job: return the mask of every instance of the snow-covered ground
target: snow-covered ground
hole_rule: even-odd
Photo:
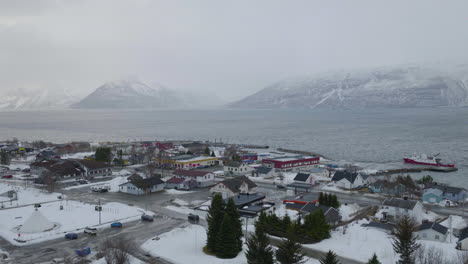
[[[43,204],[39,209],[40,213],[51,222],[57,225],[53,230],[47,232],[33,233],[21,233],[21,239],[27,241],[27,243],[19,243],[13,239],[18,238],[18,232],[17,228],[25,223],[34,211],[34,207],[30,206],[10,209],[6,210],[0,210],[0,236],[12,243],[18,245],[23,245],[42,241],[64,236],[64,232],[74,232],[78,229],[82,229],[88,226],[95,226],[99,224],[99,213],[95,209],[95,205],[83,203],[75,201],[61,201]],[[137,207],[133,207],[119,203],[108,203],[102,205],[101,219],[102,223],[101,228],[108,228],[110,222],[117,221],[126,222],[138,219],[144,211],[144,210]],[[63,205],[64,209],[60,210],[60,205]]]
[[[339,211],[342,217],[342,221],[346,221],[350,220],[355,216],[353,215],[361,209],[360,205],[355,203],[354,204],[342,205],[339,207]]]
[[[49,193],[31,186],[32,187],[27,187],[19,185],[4,183],[0,183],[0,204],[5,208],[13,207],[32,204],[45,202],[54,201],[58,200],[59,193]],[[8,196],[2,195],[11,190],[16,191],[18,200],[10,202]]]
[[[95,186],[106,186],[110,187],[109,192],[119,192],[119,185],[128,182],[127,177],[119,176],[120,177],[116,177],[109,181],[99,182],[86,184],[74,186],[63,188],[65,190],[77,189],[79,188]]]
[[[64,159],[82,159],[86,156],[90,156],[95,154],[95,152],[77,152],[79,153],[65,154],[61,156]]]
[[[394,253],[391,242],[392,242],[391,237],[383,231],[364,227],[361,227],[361,224],[369,222],[366,220],[362,220],[360,221],[354,222],[345,227],[340,227],[331,232],[331,238],[322,241],[316,244],[304,245],[307,247],[317,249],[326,252],[330,249],[341,256],[343,256],[360,261],[367,262],[375,252],[379,259],[383,264],[396,263],[397,259],[397,255]]]
[[[186,227],[174,229],[166,233],[159,236],[160,240],[148,240],[142,245],[142,249],[154,256],[159,256],[176,264],[190,264],[194,263],[215,264],[246,264],[247,262],[244,252],[246,249],[244,245],[244,250],[234,259],[219,259],[214,256],[206,255],[202,250],[206,243],[206,230],[204,227],[197,225],[190,225]],[[312,259],[307,262],[307,264],[317,264],[320,262]]]
[[[188,215],[189,214],[194,214],[198,215],[201,219],[206,219],[207,211],[195,210],[194,207],[204,204],[204,201],[199,201],[197,200],[189,202],[176,198],[170,202],[170,204],[165,206],[166,209],[177,212],[179,213]]]

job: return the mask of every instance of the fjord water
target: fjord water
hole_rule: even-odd
[[[455,185],[468,187],[467,175],[468,171],[468,108],[407,108],[409,109],[307,110],[223,110],[219,109],[203,110],[157,110],[139,111],[134,110],[122,111],[81,110],[16,112],[0,112],[0,139],[6,139],[14,137],[24,140],[34,140],[41,139],[54,142],[64,142],[74,140],[108,141],[160,140],[169,139],[220,140],[230,143],[264,144],[273,147],[281,147],[314,151],[334,160],[344,160],[378,167],[382,164],[399,165],[403,156],[418,153],[436,154],[440,152],[444,162],[454,162],[460,170],[454,173],[427,173],[435,176],[438,180]]]

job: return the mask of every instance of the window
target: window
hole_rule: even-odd
[[[439,235],[435,235],[435,239],[439,240]]]

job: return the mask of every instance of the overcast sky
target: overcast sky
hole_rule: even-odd
[[[65,89],[81,95],[87,94],[105,82],[135,76],[147,83],[157,82],[174,89],[215,93],[228,101],[241,98],[283,78],[337,69],[357,68],[434,61],[466,60],[468,53],[468,0],[437,1],[423,0],[382,1],[284,0],[242,0],[228,1],[212,0],[162,1],[128,0],[86,0],[82,1],[26,0],[0,1],[0,92],[20,88]]]

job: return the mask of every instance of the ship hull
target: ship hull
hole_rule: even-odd
[[[423,165],[430,166],[447,167],[455,167],[455,165],[453,164],[446,164],[436,163],[422,162],[418,161],[408,158],[404,158],[404,162],[406,163],[413,164]]]

